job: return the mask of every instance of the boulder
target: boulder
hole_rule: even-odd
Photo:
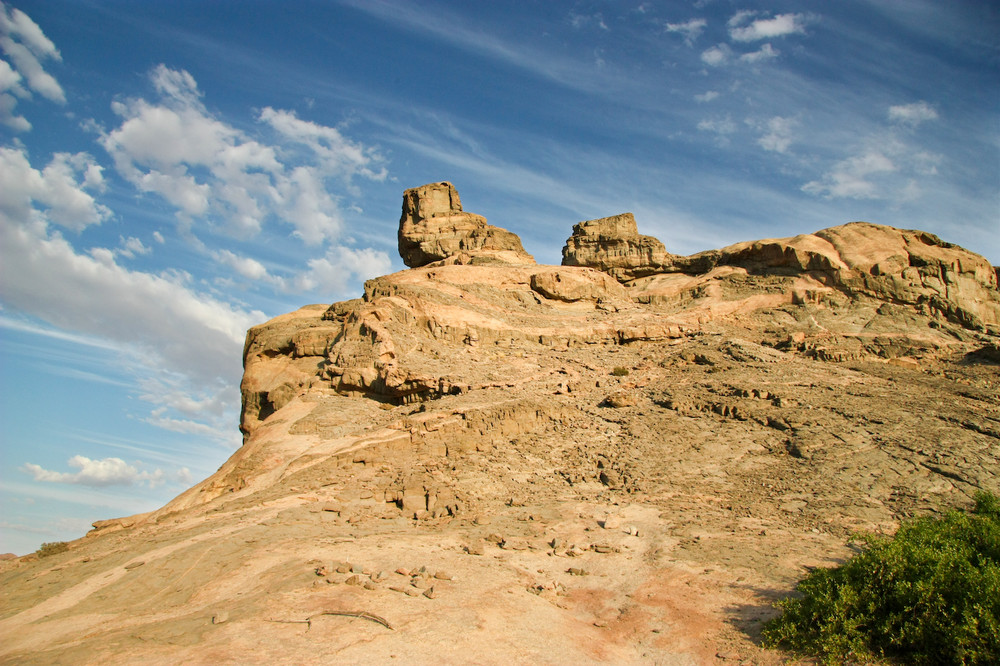
[[[398,248],[404,264],[411,268],[421,267],[435,262],[453,259],[452,263],[471,263],[477,260],[519,264],[535,264],[534,259],[525,252],[517,235],[504,229],[489,225],[484,217],[463,211],[457,190],[450,182],[437,182],[406,190],[404,194],[398,237]]]

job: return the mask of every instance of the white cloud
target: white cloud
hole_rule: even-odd
[[[373,150],[345,139],[337,129],[298,119],[294,113],[265,108],[258,118],[275,132],[280,142],[273,144],[262,143],[213,116],[204,106],[194,78],[188,73],[158,65],[150,76],[162,99],[156,104],[140,98],[112,104],[114,112],[122,118],[121,126],[101,136],[102,145],[114,159],[116,169],[140,190],[157,194],[175,207],[184,232],[192,232],[195,220],[245,240],[256,235],[270,218],[294,227],[294,234],[308,244],[316,245],[337,237],[343,226],[337,198],[328,191],[328,180],[338,178],[347,187],[354,176],[383,181],[387,175],[379,155]]]
[[[266,106],[260,113],[260,120],[273,128],[284,138],[308,147],[324,169],[324,173],[349,178],[355,174],[380,182],[385,180],[388,174],[384,166],[374,170],[370,167],[382,161],[381,156],[374,150],[345,138],[336,128],[330,127],[299,119],[293,111],[276,110]]]
[[[117,250],[98,247],[80,253],[49,223],[56,222],[75,230],[100,222],[108,215],[85,190],[103,185],[88,156],[60,154],[42,171],[32,168],[24,151],[0,148],[0,298],[5,305],[79,336],[92,336],[118,353],[119,363],[132,375],[173,389],[146,392],[141,398],[180,411],[177,394],[202,396],[199,416],[214,428],[230,430],[237,409],[241,351],[246,329],[267,318],[193,289],[187,275],[179,272],[156,274],[130,270],[116,263],[116,254],[133,254],[149,249],[137,239],[121,237],[122,247]]]
[[[140,239],[133,237],[126,238],[121,236],[119,238],[120,245],[116,252],[116,254],[129,258],[133,258],[137,255],[146,255],[151,253],[152,249],[142,243]]]
[[[749,19],[758,14],[758,12],[753,10],[740,10],[727,21],[727,27],[733,28],[741,25],[747,22]]]
[[[706,64],[715,67],[725,64],[730,59],[731,51],[727,45],[723,44],[719,44],[704,51],[701,55],[701,60]]]
[[[938,114],[934,108],[924,101],[905,105],[891,106],[888,111],[888,119],[893,122],[914,127],[925,121],[934,120],[938,119]]]
[[[41,61],[48,59],[61,60],[60,53],[39,27],[23,12],[17,9],[10,9],[0,1],[0,48],[13,64],[13,68],[6,60],[0,60],[0,122],[18,131],[28,131],[32,125],[22,116],[16,115],[15,110],[18,98],[30,98],[33,91],[54,102],[61,104],[66,102],[65,93],[55,78],[45,71]]]
[[[731,37],[734,41],[744,42],[775,38],[791,34],[804,33],[805,29],[806,17],[801,14],[781,14],[769,19],[757,19],[748,24],[745,24],[755,13],[743,11],[733,16],[728,23]]]
[[[683,23],[667,23],[664,29],[668,32],[679,33],[683,35],[686,44],[692,45],[702,33],[707,25],[706,19],[692,19]]]
[[[765,43],[758,51],[747,53],[740,56],[739,61],[753,64],[772,59],[777,57],[780,53],[778,50],[774,49],[770,43]]]
[[[212,254],[218,262],[229,267],[240,276],[251,281],[269,284],[280,291],[288,293],[311,292],[321,292],[325,294],[341,294],[352,280],[361,281],[388,273],[391,269],[391,261],[386,253],[369,248],[356,249],[340,246],[333,246],[327,250],[324,256],[308,260],[306,270],[292,275],[274,275],[263,264],[251,258],[238,255],[227,250],[223,250]]]
[[[736,125],[728,115],[724,118],[714,119],[706,119],[699,122],[696,128],[701,131],[706,131],[721,135],[726,135],[734,133],[737,129]]]
[[[581,29],[590,25],[594,25],[600,29],[606,31],[609,29],[605,22],[601,13],[596,13],[591,15],[579,14],[571,12],[569,17],[571,26],[575,29]]]
[[[794,129],[798,123],[794,118],[776,116],[771,118],[763,124],[764,133],[758,140],[758,144],[766,150],[781,153],[785,153],[789,147],[792,141],[792,134]]]
[[[695,95],[694,98],[696,101],[702,103],[709,102],[719,97],[719,93],[716,91],[707,91],[704,93]]]
[[[811,194],[822,195],[828,198],[846,198],[861,199],[880,198],[885,196],[873,181],[872,177],[897,171],[897,165],[881,151],[872,149],[860,155],[843,160],[834,165],[833,169],[820,181],[811,181],[803,186],[802,190]]]
[[[296,291],[321,291],[327,293],[337,293],[342,292],[348,281],[353,278],[364,279],[386,274],[391,270],[391,261],[386,253],[369,248],[357,249],[342,247],[334,247],[329,250],[324,257],[308,260],[308,270],[296,277],[294,283]]]
[[[132,485],[146,481],[151,489],[163,483],[167,476],[160,468],[151,471],[143,471],[119,458],[115,457],[93,460],[81,455],[76,455],[68,460],[68,466],[79,470],[75,472],[60,472],[47,470],[36,464],[26,463],[21,469],[25,472],[31,474],[36,481],[104,487],[118,485]],[[184,467],[178,476],[190,478],[190,472]]]
[[[266,268],[258,261],[254,259],[240,256],[228,250],[221,250],[212,254],[215,260],[229,267],[242,277],[252,280],[261,280],[270,277]]]
[[[42,172],[32,168],[25,151],[0,146],[0,215],[11,219],[44,224],[50,222],[78,231],[92,224],[99,224],[111,215],[110,210],[98,203],[88,191],[103,191],[104,185],[101,168],[85,153],[57,153]]]

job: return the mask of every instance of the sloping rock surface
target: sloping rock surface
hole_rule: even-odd
[[[1000,338],[995,331],[996,277],[986,260],[921,233],[854,224],[800,237],[747,243],[663,263],[666,271],[621,282],[592,267],[444,261],[370,280],[359,299],[305,307],[250,329],[245,348],[243,445],[217,472],[155,512],[102,522],[59,554],[0,562],[0,661],[23,664],[322,663],[783,663],[785,655],[759,648],[759,628],[807,569],[837,563],[852,554],[847,541],[856,530],[893,531],[902,518],[969,506],[975,490],[1000,490]]]

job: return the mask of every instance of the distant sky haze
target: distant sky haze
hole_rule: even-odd
[[[153,510],[212,472],[241,444],[238,422],[242,348],[247,328],[306,304],[355,298],[370,277],[403,269],[395,240],[403,189],[444,179],[455,183],[466,209],[516,233],[540,263],[557,263],[573,223],[628,211],[673,253],[686,254],[751,239],[792,236],[858,220],[930,232],[1000,262],[1000,4],[978,0],[910,0],[623,2],[591,1],[216,0],[25,0],[0,3],[0,550],[24,554],[44,543],[81,537],[95,520]]]

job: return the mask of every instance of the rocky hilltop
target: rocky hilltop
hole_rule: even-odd
[[[1,656],[16,663],[301,663],[320,662],[637,663],[780,663],[784,656],[757,647],[758,628],[808,567],[832,564],[850,554],[846,539],[857,530],[893,531],[903,517],[968,505],[975,489],[1000,490],[1000,298],[997,270],[982,257],[928,234],[857,222],[791,238],[748,242],[690,256],[672,255],[658,239],[640,235],[631,213],[574,225],[559,266],[537,265],[515,235],[463,210],[455,187],[444,181],[405,191],[397,241],[407,270],[370,280],[358,299],[304,307],[249,330],[244,351],[242,447],[213,475],[152,514],[103,521],[64,553],[5,564]]]

